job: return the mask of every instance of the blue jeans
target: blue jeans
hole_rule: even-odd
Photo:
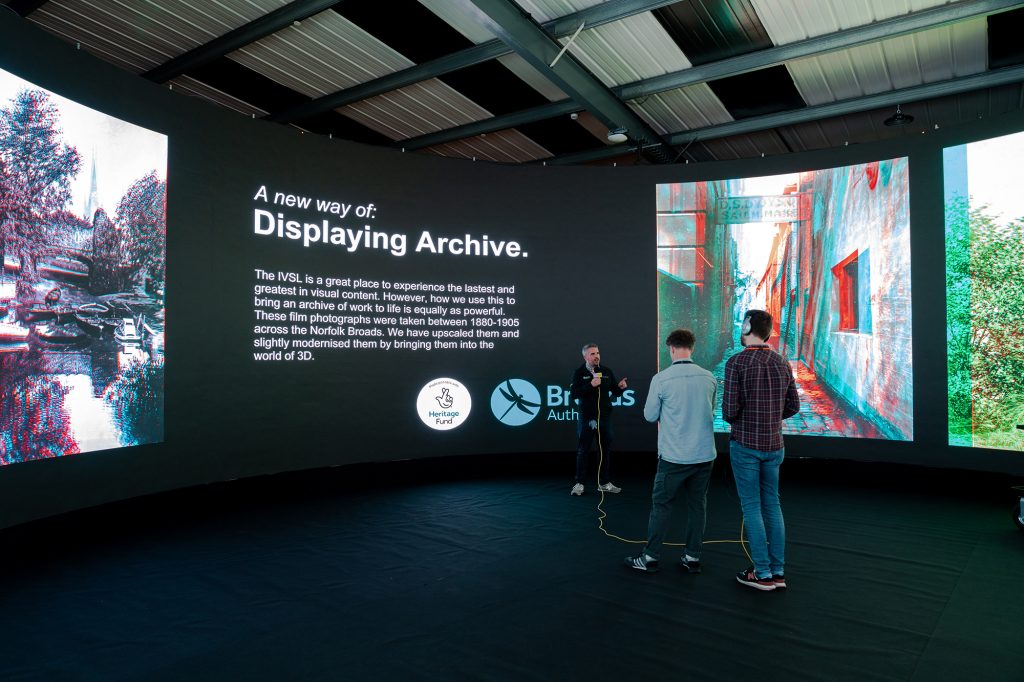
[[[742,511],[749,549],[757,578],[764,578],[784,574],[785,526],[779,496],[779,470],[784,457],[784,448],[773,451],[761,451],[746,447],[730,439],[730,459]]]
[[[652,494],[652,502],[645,553],[655,559],[659,559],[675,501],[681,496],[685,497],[687,505],[687,521],[685,535],[685,554],[700,560],[703,539],[706,523],[706,498],[714,462],[687,464],[669,462],[659,458]]]

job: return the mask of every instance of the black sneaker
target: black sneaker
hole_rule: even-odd
[[[786,581],[784,575],[778,574],[773,574],[772,580],[776,588],[786,588]]]
[[[741,584],[763,591],[772,591],[777,589],[772,577],[766,578],[757,578],[754,567],[752,566],[736,574],[736,580]]]
[[[658,561],[641,552],[639,555],[625,558],[625,563],[626,567],[645,572],[653,573],[658,571]]]
[[[685,556],[681,558],[680,566],[690,574],[697,574],[702,572],[702,566],[700,560],[689,560]]]

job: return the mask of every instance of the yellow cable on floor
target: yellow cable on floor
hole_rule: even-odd
[[[600,405],[601,393],[600,388],[597,395],[597,437],[599,453],[599,459],[597,473],[597,480],[600,497],[597,507],[599,513],[598,520],[598,528],[605,536],[630,544],[646,544],[646,540],[634,540],[621,537],[610,532],[604,527],[604,520],[608,515],[603,509],[605,491],[601,488],[600,475],[603,464],[603,447],[600,428],[601,410]],[[702,544],[740,544],[749,561],[753,561],[747,547],[747,541],[743,539],[744,522],[741,516],[739,540],[705,540]],[[667,542],[663,545],[670,546],[685,547],[685,543],[675,543]]]

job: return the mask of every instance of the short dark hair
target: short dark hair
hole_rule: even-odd
[[[582,346],[582,354],[586,354],[587,350],[591,348],[595,348],[599,346],[595,343],[587,343]]]
[[[695,344],[695,336],[691,330],[679,328],[672,331],[668,336],[666,340],[666,345],[676,348],[680,348],[692,350]]]
[[[745,317],[749,319],[750,327],[750,333],[766,341],[771,336],[773,321],[771,314],[762,310],[752,309],[748,310]]]

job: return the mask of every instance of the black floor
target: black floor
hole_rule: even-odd
[[[673,565],[674,547],[655,576],[625,570],[621,558],[641,547],[602,533],[597,494],[571,498],[568,456],[467,458],[441,463],[408,462],[287,475],[196,488],[107,506],[0,531],[5,580],[0,595],[0,680],[734,680],[1023,680],[1024,676],[1024,536],[1011,522],[1009,480],[997,476],[880,465],[804,460],[784,464],[783,501],[788,531],[787,589],[765,594],[737,584],[732,575],[749,563],[738,540],[740,517],[726,458],[717,465],[710,495],[704,574],[688,576]],[[609,534],[640,541],[646,524],[651,464],[647,454],[616,480],[624,493],[605,496],[603,525]]]

